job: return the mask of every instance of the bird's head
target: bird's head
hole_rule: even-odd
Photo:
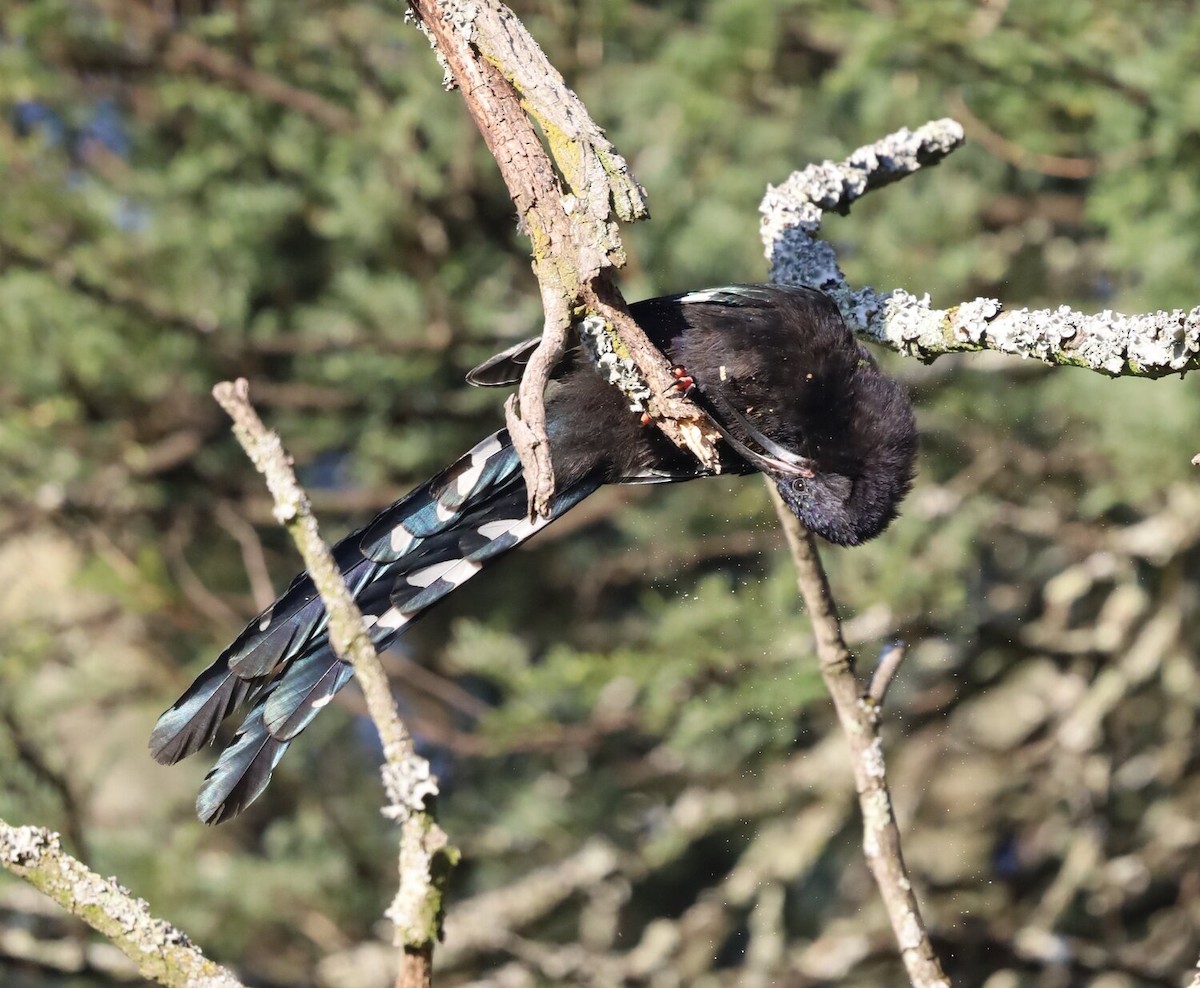
[[[899,383],[883,374],[869,357],[859,362],[840,399],[847,403],[839,410],[845,413],[829,419],[838,426],[808,446],[807,469],[768,470],[787,505],[804,525],[823,538],[838,545],[858,545],[880,534],[897,515],[900,503],[911,488],[917,448],[917,432],[909,399]],[[821,421],[809,421],[809,436],[821,437],[823,427]]]

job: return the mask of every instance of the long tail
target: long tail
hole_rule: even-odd
[[[528,519],[522,468],[505,430],[483,441],[448,468],[378,515],[367,527],[343,539],[334,549],[335,558],[365,617],[374,646],[385,648],[409,623],[488,564],[535,533],[596,490],[602,481],[588,476],[557,493],[549,518]],[[307,574],[301,574],[277,601],[256,618],[158,721],[150,740],[150,750],[157,761],[171,765],[214,740],[219,725],[232,710],[246,703],[252,704],[236,734],[206,778],[196,803],[202,821],[216,824],[239,813],[262,793],[286,748],[352,676],[351,668],[332,653],[327,634],[327,614]]]

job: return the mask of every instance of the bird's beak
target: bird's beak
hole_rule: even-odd
[[[723,438],[733,449],[759,470],[787,477],[813,478],[816,467],[814,462],[778,444],[762,433],[743,415],[720,395],[707,393],[697,386],[689,396],[709,414]]]

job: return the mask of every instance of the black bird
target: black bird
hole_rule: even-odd
[[[910,402],[900,386],[880,371],[869,353],[855,340],[829,296],[810,288],[757,285],[727,287],[641,301],[630,310],[652,341],[676,362],[679,384],[721,425],[721,473],[767,472],[796,516],[814,532],[839,545],[854,545],[876,536],[891,522],[911,484],[917,440]],[[590,362],[570,356],[547,400],[547,423],[557,488],[549,518],[528,518],[522,468],[505,430],[499,431],[335,546],[334,555],[367,620],[375,647],[385,649],[411,621],[490,563],[607,483],[675,482],[710,475],[698,462],[642,423],[620,392],[602,379]],[[325,608],[306,574],[301,574],[272,606],[257,617],[158,721],[149,745],[156,760],[172,764],[214,740],[220,722],[236,707],[249,702],[249,713],[205,780],[197,801],[198,816],[212,824],[233,817],[260,795],[287,747],[353,674],[328,645]],[[511,348],[472,371],[467,380],[481,387],[514,383],[536,340]]]

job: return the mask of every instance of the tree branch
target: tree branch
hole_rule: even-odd
[[[154,324],[201,335],[209,335],[222,328],[209,318],[177,312],[144,294],[119,283],[112,277],[101,279],[84,272],[66,256],[51,257],[33,252],[23,245],[3,235],[0,239],[0,265],[14,264],[30,270],[48,274],[65,287],[106,306],[122,310]]]
[[[963,128],[951,119],[930,122],[914,132],[904,129],[857,150],[841,163],[825,162],[794,173],[779,187],[769,187],[760,207],[763,239],[773,281],[819,287],[834,296],[851,326],[867,339],[928,362],[945,353],[991,349],[1059,365],[1084,367],[1113,376],[1158,377],[1200,368],[1200,307],[1127,316],[1108,310],[1090,316],[1062,306],[1052,310],[1008,309],[997,300],[981,298],[944,309],[934,309],[928,296],[916,297],[900,289],[881,294],[870,288],[855,291],[848,285],[831,246],[814,238],[826,211],[848,212],[851,204],[862,195],[939,161],[963,143]]]
[[[905,657],[905,647],[903,642],[895,641],[885,646],[880,655],[875,668],[870,678],[867,691],[867,698],[875,707],[882,707],[887,692]]]
[[[903,861],[900,836],[887,784],[880,725],[881,707],[861,690],[855,675],[854,658],[843,640],[839,617],[813,536],[799,523],[768,479],[767,483],[792,554],[800,592],[812,623],[820,669],[850,747],[854,775],[863,821],[865,858],[878,886],[913,988],[949,988],[950,984],[934,951]]]
[[[242,63],[232,55],[176,28],[170,17],[154,7],[137,0],[99,0],[100,8],[116,20],[169,69],[177,72],[198,71],[223,84],[299,113],[334,132],[349,133],[358,128],[358,122],[354,114],[319,94],[293,85],[280,78]]]
[[[59,835],[43,828],[29,826],[15,827],[0,819],[0,867],[25,880],[108,939],[135,963],[140,974],[170,988],[242,988],[242,984],[230,971],[204,957],[183,932],[150,914],[147,905],[113,880],[102,878],[61,849]]]
[[[264,475],[275,503],[274,515],[293,538],[329,615],[329,640],[338,658],[351,663],[382,741],[385,763],[381,770],[388,801],[384,814],[400,822],[399,890],[387,912],[395,927],[395,944],[402,948],[397,988],[417,988],[430,984],[433,944],[441,935],[445,882],[459,855],[437,824],[428,801],[438,793],[438,782],[427,761],[416,752],[412,738],[399,718],[385,673],[367,633],[363,618],[320,534],[306,495],[297,482],[279,437],[265,428],[249,401],[246,380],[216,384],[212,394],[234,421],[234,433],[259,472]]]
[[[522,462],[529,491],[531,513],[548,514],[555,486],[545,423],[543,393],[551,371],[561,357],[572,319],[586,311],[603,317],[610,349],[630,362],[647,397],[638,407],[648,408],[664,434],[711,466],[716,463],[716,432],[692,403],[664,398],[674,382],[666,360],[633,322],[608,270],[625,262],[616,219],[632,220],[647,216],[645,194],[581,103],[511,11],[495,0],[409,0],[409,5],[443,61],[448,85],[456,83],[507,184],[522,226],[529,236],[545,314],[542,339],[527,365],[517,395],[506,404],[508,427]],[[551,153],[543,147],[530,116],[541,126]]]

